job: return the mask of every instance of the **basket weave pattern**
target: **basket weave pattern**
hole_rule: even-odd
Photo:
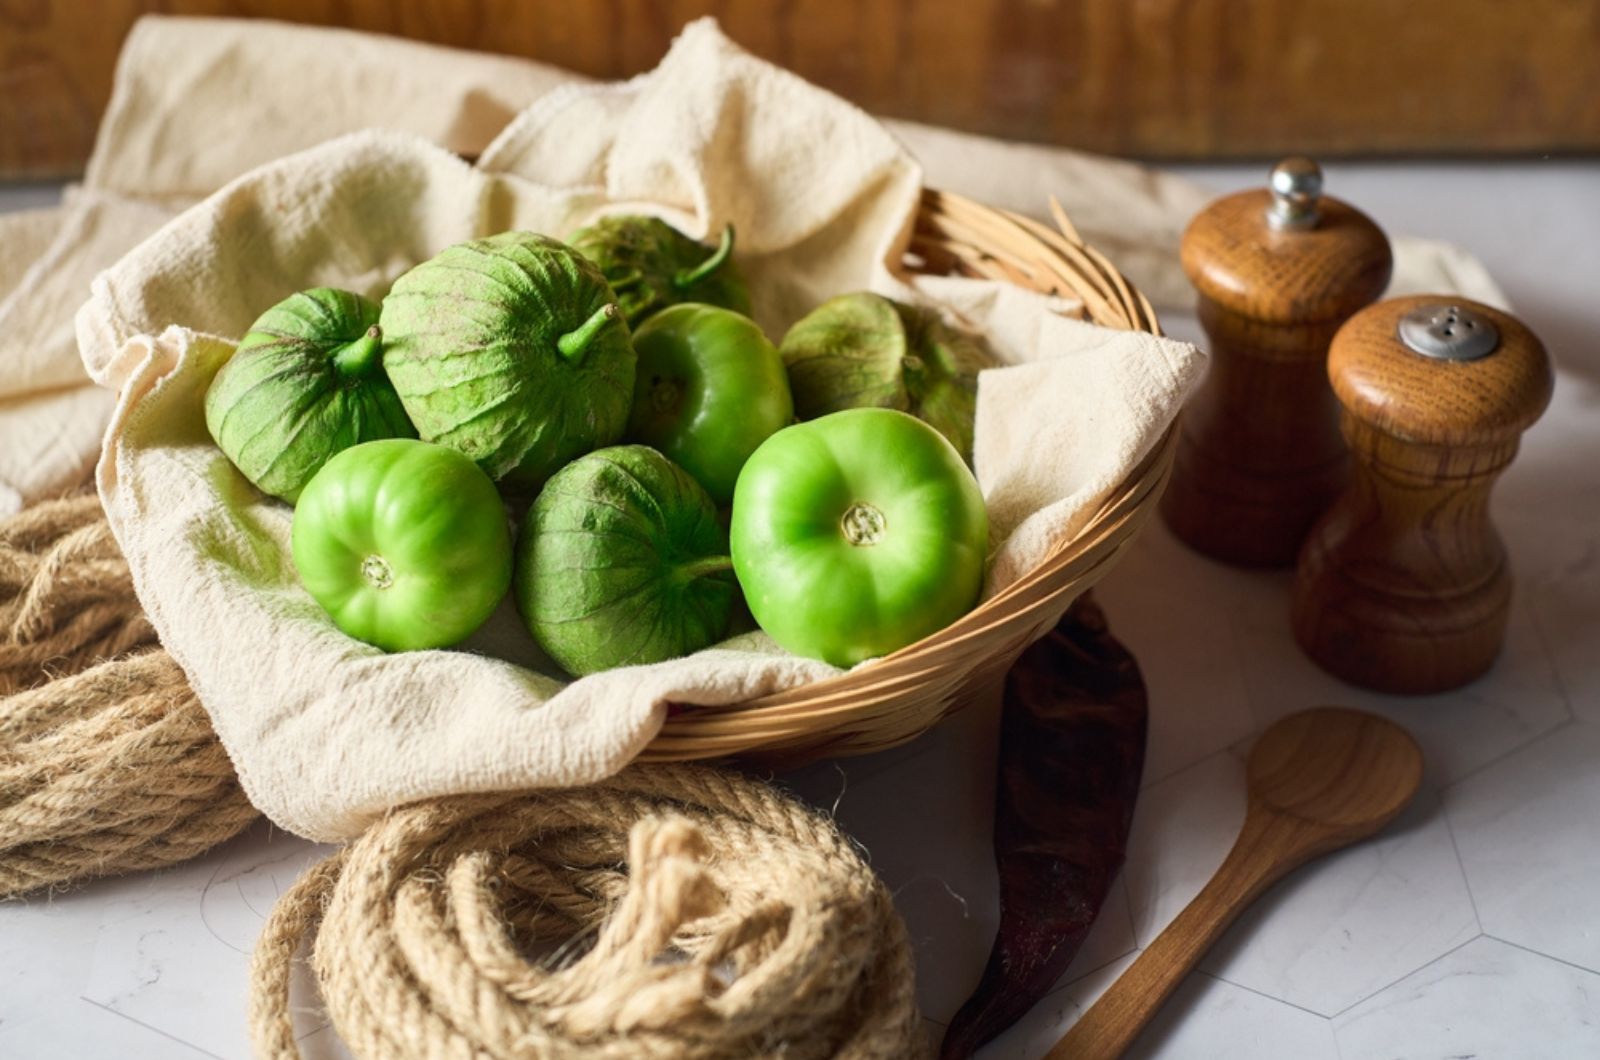
[[[734,705],[676,709],[639,759],[660,762],[739,756],[792,765],[825,756],[859,755],[886,749],[911,740],[999,680],[1023,649],[1054,626],[1073,601],[1108,572],[1154,509],[1171,471],[1176,434],[1171,428],[1153,451],[1110,496],[1076,536],[1059,541],[1036,568],[949,626],[870,665],[819,682]],[[1051,204],[1059,232],[1031,219],[930,189],[924,192],[906,263],[907,271],[1003,280],[1034,291],[1072,298],[1082,303],[1084,318],[1099,325],[1161,333],[1152,307],[1101,254],[1084,244],[1056,203]]]

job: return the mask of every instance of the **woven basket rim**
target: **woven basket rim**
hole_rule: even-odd
[[[889,655],[819,681],[733,704],[676,706],[639,758],[645,761],[677,761],[737,755],[793,763],[838,753],[856,754],[890,747],[918,736],[961,702],[954,691],[972,676],[971,658],[1003,666],[1050,625],[1034,630],[1043,616],[1051,624],[1073,599],[1107,571],[1151,514],[1171,472],[1178,434],[1175,422],[1075,533],[1054,542],[1038,564],[950,625]],[[1049,203],[1058,228],[948,192],[924,188],[908,248],[908,271],[965,275],[1004,280],[1032,290],[1072,297],[1082,304],[1084,317],[1098,325],[1163,334],[1151,303],[1100,253],[1084,242],[1054,199]]]

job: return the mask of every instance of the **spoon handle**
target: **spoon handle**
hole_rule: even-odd
[[[1293,820],[1252,808],[1227,858],[1200,892],[1046,1055],[1046,1060],[1111,1060],[1122,1055],[1152,1016],[1228,925],[1267,887],[1315,852],[1306,845],[1303,829]]]

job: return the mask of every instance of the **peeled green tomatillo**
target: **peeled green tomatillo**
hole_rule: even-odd
[[[621,439],[633,393],[634,355],[614,293],[594,264],[564,244],[529,232],[508,232],[452,246],[401,276],[383,302],[381,325],[387,343],[384,366],[421,438],[457,448],[514,490],[531,492],[559,467],[577,456]]]
[[[751,456],[739,478],[733,501],[730,534],[733,565],[750,610],[760,626],[787,650],[844,667],[892,652],[948,625],[975,605],[981,588],[987,544],[987,516],[979,486],[953,446],[933,428],[908,414],[886,409],[854,409],[795,425],[774,434]]]
[[[253,325],[211,383],[205,398],[205,417],[209,433],[236,467],[260,490],[294,503],[306,483],[335,453],[365,441],[416,434],[381,365],[382,343],[377,303],[351,292],[326,287],[296,293],[268,310]]]
[[[901,304],[867,291],[831,298],[792,326],[780,345],[798,416],[808,419],[849,408],[880,407],[909,412],[936,428],[953,443],[966,461],[971,464],[978,372],[993,362],[979,339],[946,325],[933,310]]]
[[[633,404],[626,435],[630,440],[654,447],[689,472],[720,506],[730,502],[739,473],[747,458],[769,435],[789,424],[794,415],[786,376],[779,354],[754,321],[730,310],[693,303],[673,306],[653,315],[633,336],[638,363]]]
[[[710,248],[690,238],[660,219],[641,215],[618,215],[602,218],[569,236],[569,244],[598,265],[618,296],[629,324],[635,327],[660,310],[683,301],[710,304],[749,314],[750,304],[746,285],[732,257],[734,234],[732,224],[725,226],[718,247]]]
[[[445,647],[463,640],[484,622],[508,590],[512,569],[511,534],[500,498],[488,476],[466,456],[453,449],[416,440],[394,439],[366,443],[343,451],[328,462],[303,490],[291,527],[294,563],[307,590],[345,633],[389,651]]]
[[[570,673],[581,675],[621,666],[659,662],[705,648],[726,634],[737,590],[727,552],[727,539],[707,493],[682,469],[651,448],[633,445],[604,448],[574,461],[551,478],[535,500],[518,540],[515,588],[518,607],[531,633],[550,657]]]

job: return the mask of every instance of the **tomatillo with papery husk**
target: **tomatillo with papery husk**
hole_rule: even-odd
[[[618,296],[629,325],[635,327],[670,305],[692,302],[715,305],[748,315],[751,305],[746,284],[732,256],[735,238],[733,225],[726,225],[715,248],[699,243],[658,218],[629,214],[604,217],[570,235],[569,244],[597,264]]]
[[[980,338],[947,325],[933,309],[899,303],[871,292],[856,292],[829,299],[793,325],[780,343],[797,414],[804,420],[851,408],[874,407],[904,410],[930,424],[952,442],[969,466],[972,461],[978,373],[995,362]]]
[[[413,439],[390,439],[355,445],[331,459],[302,491],[291,528],[292,556],[305,588],[346,634],[389,651],[446,647],[457,643],[481,626],[507,592],[512,574],[512,544],[508,518],[493,482],[469,458],[454,449]]]
[[[710,497],[685,471],[648,446],[624,445],[595,451],[566,466],[549,480],[530,508],[516,547],[515,591],[518,608],[530,632],[551,659],[576,676],[617,667],[659,662],[706,648],[727,633],[738,591],[727,552],[727,538]]]
[[[632,400],[635,357],[616,296],[594,263],[564,244],[539,234],[513,231],[452,246],[400,276],[384,300],[380,321],[385,341],[384,367],[421,438],[461,450],[511,492],[531,493],[562,465],[585,453],[620,440]]]
[[[708,305],[689,303],[670,307],[651,317],[633,336],[638,359],[634,397],[626,438],[655,448],[689,472],[720,506],[730,502],[740,470],[749,456],[768,436],[792,422],[793,412],[785,370],[777,350],[753,320],[732,311]]]
[[[729,532],[733,567],[756,622],[785,649],[844,667],[890,653],[946,626],[976,605],[981,590],[988,542],[988,519],[979,485],[951,443],[926,423],[898,410],[852,409],[786,428],[767,439],[746,462],[734,494]]]
[[[294,504],[306,484],[334,454],[363,442],[392,437],[414,437],[416,433],[383,369],[379,304],[356,293],[330,288],[315,288],[291,295],[259,316],[210,384],[204,402],[207,429],[227,457],[257,488]]]

